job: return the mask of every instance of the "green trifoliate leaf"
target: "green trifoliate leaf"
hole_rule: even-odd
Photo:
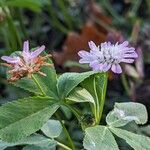
[[[42,150],[42,148],[45,150],[44,148],[52,146],[54,147],[56,145],[56,141],[53,140],[45,137],[39,134],[36,134],[32,135],[21,140],[17,142],[13,143],[9,143],[2,141],[0,141],[0,150],[4,150],[5,148],[19,145],[29,145],[26,147],[32,147],[41,148],[38,150]]]
[[[49,120],[46,124],[45,123],[41,129],[43,133],[47,136],[51,138],[55,138],[59,136],[61,134],[62,130],[62,126],[60,122],[56,120]]]
[[[11,142],[15,142],[26,137],[40,129],[47,120],[48,122],[48,120],[58,108],[59,106],[55,104],[54,105],[55,101],[54,100],[48,97],[27,97],[29,98],[22,99],[9,103],[6,104],[0,107],[0,138],[5,141]]]
[[[119,150],[116,142],[113,135],[112,134],[107,127],[103,126],[98,125],[100,126],[91,127],[86,129],[85,131],[85,135],[83,143],[84,148],[88,150],[101,150],[99,149],[106,150],[111,150],[109,149],[115,150]]]
[[[13,83],[11,83],[17,87],[21,88],[25,90],[35,94],[38,95],[42,95],[42,93],[39,88],[38,88],[36,84],[33,80],[27,78],[23,78],[19,80]]]
[[[140,130],[145,134],[149,136],[150,136],[150,125],[146,125],[148,126],[141,127]]]
[[[112,128],[111,126],[110,130],[119,137],[123,139],[135,150],[149,150],[150,148],[150,138],[142,135],[140,135],[133,133],[130,132],[122,129],[116,128]]]
[[[85,89],[78,87],[74,89],[69,95],[66,99],[70,101],[79,102],[89,102],[94,103],[94,100],[90,93]]]
[[[62,99],[66,98],[71,91],[79,84],[87,78],[92,75],[96,73],[97,72],[91,71],[83,73],[65,73],[59,77],[57,85],[58,89],[58,92],[61,99]]]
[[[143,104],[130,102],[125,102],[127,103],[115,103],[114,110],[112,110],[108,115],[107,114],[106,121],[109,126],[117,127],[119,127],[123,126],[132,121],[134,121],[138,124],[144,124],[148,121],[147,120],[148,117],[146,108]]]

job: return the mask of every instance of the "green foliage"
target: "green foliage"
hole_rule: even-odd
[[[54,147],[56,146],[56,142],[53,140],[47,138],[39,134],[34,134],[21,140],[17,142],[13,143],[9,143],[2,141],[0,141],[0,150],[3,150],[7,148],[8,147],[10,147],[20,145],[28,145],[22,149],[26,149],[32,147],[39,148],[39,150],[42,150],[42,148],[45,150],[46,146],[48,148]]]
[[[22,79],[17,81],[14,83],[12,84],[15,85],[17,87],[21,88],[25,90],[35,94],[38,95],[42,95],[42,93],[38,87],[37,87],[36,83],[32,80],[25,77],[23,78]]]
[[[119,149],[115,140],[112,134],[107,127],[98,125],[97,126],[91,127],[86,129],[85,132],[85,137],[83,143],[84,148],[88,150],[97,150],[101,149],[104,150],[110,150],[110,147],[113,150],[119,150]]]
[[[114,150],[118,150],[118,147],[114,138],[113,135],[114,134],[123,139],[135,150],[149,150],[150,140],[150,138],[149,138],[145,136],[136,134],[126,130],[117,128],[125,125],[130,122],[134,120],[136,124],[142,124],[146,123],[147,119],[147,112],[145,106],[141,104],[137,103],[133,103],[129,102],[130,103],[116,103],[115,106],[114,110],[109,113],[106,120],[108,124],[107,126],[97,126],[86,128],[85,133],[85,135],[83,143],[85,149],[90,150],[99,150],[99,148],[109,150],[110,148]],[[118,126],[117,124],[118,122]]]
[[[81,103],[82,102],[86,102],[95,103],[93,98],[89,92],[85,89],[80,87],[76,88],[73,90],[72,91],[66,99],[70,101]]]
[[[40,0],[25,0],[21,1],[19,0],[7,0],[5,4],[7,6],[11,7],[26,8],[36,12],[40,12],[42,9],[41,8],[44,4],[48,3],[47,0],[44,0],[43,2]]]
[[[93,75],[89,78],[88,78],[81,83],[82,86],[88,91],[89,91],[90,94],[94,97],[95,101],[96,103],[98,98],[99,104],[100,104],[102,99],[105,99],[106,86],[108,85],[106,85],[107,79],[107,74],[105,73],[98,73],[100,74],[95,74]]]
[[[44,134],[48,137],[53,138],[57,137],[61,134],[62,130],[62,126],[60,122],[56,120],[52,120],[52,119],[48,121],[47,122],[47,123],[43,125],[43,127],[41,129]]]
[[[93,75],[89,78],[88,78],[81,83],[82,87],[83,87],[93,96],[95,103],[96,106],[93,108],[93,112],[95,115],[96,120],[97,124],[98,124],[101,118],[102,112],[103,112],[103,108],[105,100],[106,90],[107,84],[107,80],[108,76],[107,73],[98,73]],[[94,112],[95,111],[97,112]]]
[[[148,118],[147,111],[144,105],[143,105],[139,103],[127,102],[129,103],[115,103],[114,110],[109,113],[106,118],[106,121],[109,126],[118,127],[119,127],[123,126],[132,121],[134,121],[138,124],[144,124],[146,123]]]
[[[71,91],[79,84],[87,78],[96,73],[97,72],[91,71],[83,73],[65,73],[58,78],[58,84],[57,82],[58,92],[60,99],[62,99],[66,98]]]
[[[48,67],[50,68],[46,67],[44,67],[40,70],[47,75],[46,76],[46,77],[36,74],[34,76],[41,87],[41,88],[44,92],[46,96],[47,95],[56,99],[58,98],[57,89],[56,87],[57,79],[56,73],[54,68]]]
[[[119,137],[123,139],[135,150],[149,150],[150,142],[150,138],[147,137],[142,135],[135,134],[131,132],[121,129],[115,128],[110,128],[111,131]]]
[[[59,107],[56,103],[55,105],[53,99],[47,97],[28,97],[30,98],[21,99],[17,101],[9,103],[6,104],[0,107],[0,121],[1,119],[0,126],[0,138],[5,141],[14,142],[19,140],[35,132],[40,129],[43,125],[53,114],[58,108]]]
[[[42,144],[38,145],[29,145],[25,146],[22,150],[56,150],[56,144],[52,142],[53,143],[48,143],[47,145],[43,144],[42,146]]]

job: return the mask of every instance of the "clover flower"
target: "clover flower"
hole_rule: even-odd
[[[88,52],[84,50],[79,51],[78,54],[81,58],[79,61],[79,63],[84,64],[89,64],[89,65],[92,69],[93,70],[97,71],[106,72],[110,69],[115,73],[116,73],[120,74],[122,71],[120,64],[121,63],[133,63],[135,58],[139,57],[135,51],[135,48],[127,46],[130,44],[126,41],[120,44],[116,43],[117,44],[112,44],[109,42],[101,43],[101,45],[97,47],[93,41],[91,41],[88,43],[90,48],[90,52]]]
[[[3,56],[0,58],[8,63],[6,63],[2,64],[8,67],[10,67],[10,69],[8,72],[8,74],[12,75],[10,77],[8,80],[12,82],[17,80],[21,78],[26,76],[30,78],[32,74],[37,73],[41,74],[39,75],[47,76],[42,72],[40,71],[42,66],[53,66],[50,64],[46,63],[46,60],[52,55],[42,56],[38,56],[45,50],[45,46],[44,45],[38,48],[34,51],[30,52],[29,49],[29,42],[27,41],[25,41],[23,45],[23,50],[20,55],[16,56]]]

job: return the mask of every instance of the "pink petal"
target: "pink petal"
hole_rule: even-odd
[[[3,56],[0,58],[8,63],[13,63],[14,64],[19,62],[19,57],[13,57],[7,56]]]
[[[90,67],[93,69],[91,70],[98,71],[100,70],[100,63],[96,60],[90,63]]]
[[[45,49],[45,46],[44,45],[42,46],[33,52],[31,52],[31,59],[35,58],[41,54]]]
[[[87,64],[91,62],[90,61],[86,59],[82,58],[84,59],[81,59],[80,58],[79,63],[83,64]]]
[[[103,42],[105,43],[101,43],[101,48],[107,48],[107,42]]]
[[[25,41],[23,45],[23,53],[29,53],[29,42],[27,41]]]
[[[137,58],[138,57],[137,53],[133,52],[135,53],[128,54],[124,54],[123,57],[126,58]]]
[[[92,41],[88,42],[88,44],[91,50],[97,50],[97,48],[96,44]]]
[[[101,69],[105,72],[109,70],[111,68],[111,64],[105,63],[104,62],[103,69]]]
[[[134,59],[122,59],[121,62],[129,63],[133,63],[134,61]]]
[[[88,55],[90,53],[84,50],[82,50],[78,52],[78,54],[80,57],[84,57]]]
[[[118,73],[118,74],[122,73],[122,70],[120,65],[118,64],[113,64],[111,68],[111,69],[114,73]]]
[[[90,53],[86,51],[82,50],[83,51],[79,51],[78,54],[81,58],[79,61],[79,63],[90,63],[95,60],[96,56],[91,54],[92,53]]]
[[[121,44],[120,45],[121,47],[125,47],[128,46],[129,42],[127,41],[125,41]]]

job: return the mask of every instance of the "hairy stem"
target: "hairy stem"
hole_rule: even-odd
[[[57,141],[57,145],[58,145],[66,150],[73,150],[71,148],[65,145],[64,144]]]
[[[100,110],[99,101],[96,89],[95,77],[94,79],[94,90],[96,99],[95,112],[95,120],[96,124],[99,124],[99,114]]]
[[[100,105],[99,118],[99,123],[101,120],[104,107],[106,97],[105,99],[106,95],[107,90],[106,92],[107,88],[108,77],[108,73],[106,73],[106,79],[104,83],[104,91],[102,92]]]
[[[64,124],[58,114],[57,112],[56,115],[57,118],[60,122],[67,137],[69,142],[70,142],[71,148],[72,146],[72,150],[75,150],[75,147],[73,142],[69,134],[69,133],[66,128]]]

